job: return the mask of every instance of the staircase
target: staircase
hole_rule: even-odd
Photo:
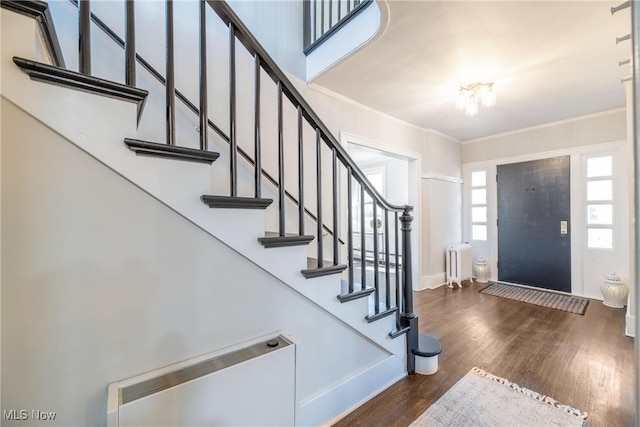
[[[411,274],[411,206],[393,206],[383,199],[301,95],[224,1],[199,2],[199,70],[194,70],[200,93],[196,104],[176,86],[173,1],[166,1],[165,71],[161,73],[136,51],[134,1],[125,1],[124,36],[120,36],[91,11],[89,1],[77,1],[80,41],[78,71],[67,69],[47,4],[39,1],[1,1],[2,8],[37,21],[45,50],[40,53],[27,43],[15,52],[4,52],[12,57],[14,68],[2,68],[6,79],[22,83],[3,88],[3,95],[70,140],[91,155],[328,312],[403,363],[405,373],[414,374],[419,322],[413,312]],[[127,116],[125,127],[113,122],[113,133],[122,132],[120,145],[98,144],[86,135],[97,137],[95,129],[61,128],[56,118],[59,111],[78,109],[78,105],[65,105],[64,91],[75,90],[119,101],[119,117]],[[218,125],[211,117],[207,58],[212,49],[225,49],[228,60],[228,122]],[[107,36],[123,50],[125,66],[123,83],[92,76],[90,35],[93,30]],[[150,91],[136,86],[136,82],[150,77],[164,87],[165,142],[150,141],[140,138],[135,127],[144,119]],[[249,56],[253,73],[250,92],[254,95],[250,118],[238,109],[239,74]],[[179,144],[176,130],[184,110],[198,119],[198,141]],[[207,46],[211,15],[227,28],[227,46]],[[371,247],[365,240],[365,200],[373,213]],[[269,127],[276,128],[275,138],[266,134]],[[218,181],[223,181],[229,187],[222,193]],[[253,137],[250,145],[243,138],[249,133]],[[267,122],[266,116],[275,118],[275,125]]]

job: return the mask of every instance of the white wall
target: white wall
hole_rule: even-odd
[[[286,330],[298,340],[297,392],[299,401],[312,401],[316,396],[386,358],[389,354],[349,329],[332,316],[80,150],[2,98],[2,286],[2,409],[38,409],[57,412],[56,420],[45,425],[105,425],[107,384],[278,330]],[[22,425],[19,421],[2,425]]]
[[[303,2],[291,0],[230,0],[229,4],[242,21],[280,67],[303,79],[306,78],[306,58],[303,52]]]
[[[423,221],[429,233],[423,236],[423,249],[422,260],[423,268],[420,289],[434,288],[444,284],[446,280],[445,269],[445,248],[450,245],[460,243],[462,239],[461,219],[462,207],[462,199],[461,186],[462,180],[461,161],[462,147],[460,143],[453,139],[433,131],[428,132],[428,143],[425,147],[422,180],[422,199]]]
[[[462,163],[470,163],[493,159],[504,158],[570,148],[586,145],[622,140],[626,139],[626,117],[624,108],[549,124],[471,141],[467,141],[463,144],[462,155]]]

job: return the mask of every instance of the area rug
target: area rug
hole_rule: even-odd
[[[585,313],[589,300],[585,298],[569,295],[565,295],[553,292],[532,289],[516,286],[499,283],[494,283],[480,291],[486,294],[510,299],[518,301],[537,305],[583,315]]]
[[[436,402],[409,426],[412,427],[485,427],[546,426],[578,427],[583,426],[587,415],[579,410],[559,403],[553,399],[523,387],[474,367]]]

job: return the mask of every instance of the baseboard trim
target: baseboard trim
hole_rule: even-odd
[[[625,331],[625,335],[630,337],[634,337],[635,339],[635,316],[629,315],[631,314],[627,314],[625,320],[626,320]]]
[[[427,289],[433,289],[437,288],[446,284],[446,275],[445,272],[434,275],[428,276],[422,276],[421,280],[418,287],[413,290],[420,291]]]
[[[300,403],[297,417],[299,425],[314,425],[331,426],[394,384],[406,377],[404,360],[396,356],[392,355],[387,358],[345,380],[319,395]],[[356,396],[361,395],[358,401],[344,402],[344,396]],[[374,390],[364,396],[362,392],[370,390]],[[327,415],[334,417],[327,420]],[[340,415],[334,416],[337,411]]]

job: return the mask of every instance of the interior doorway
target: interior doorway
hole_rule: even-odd
[[[498,236],[498,280],[571,293],[571,222],[570,156],[556,157],[497,166]]]
[[[394,205],[413,205],[412,238],[411,244],[412,250],[412,279],[415,289],[419,286],[422,268],[419,262],[418,249],[421,245],[421,227],[422,220],[420,206],[420,190],[421,154],[409,150],[375,141],[345,132],[340,132],[340,138],[341,142],[355,162],[382,196],[390,203]],[[373,217],[368,219],[367,214],[372,214],[372,210],[365,209],[365,234],[372,224]],[[366,241],[363,255],[367,257],[367,248],[373,243]],[[365,200],[355,202],[367,204],[371,202],[365,194]],[[354,242],[360,241],[359,235],[354,235]],[[396,236],[390,236],[390,242],[394,242]],[[390,251],[394,251],[394,244],[390,244]],[[395,232],[395,227],[390,227],[390,233]],[[360,212],[354,205],[354,212]],[[353,230],[359,230],[359,223]],[[385,218],[377,218],[383,221]]]

